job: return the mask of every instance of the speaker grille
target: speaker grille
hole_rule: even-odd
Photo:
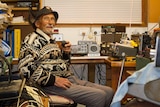
[[[93,53],[91,54],[96,53],[100,53],[100,46],[96,44],[90,44],[88,47],[88,49],[89,53]]]

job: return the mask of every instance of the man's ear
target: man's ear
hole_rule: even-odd
[[[39,21],[36,21],[35,24],[36,27],[39,27]]]

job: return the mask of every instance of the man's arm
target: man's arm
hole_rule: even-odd
[[[51,75],[51,73],[44,70],[43,69],[40,64],[37,63],[36,59],[38,59],[39,54],[39,50],[33,49],[35,48],[31,45],[25,44],[23,44],[21,48],[19,60],[18,68],[22,75],[23,75],[28,79],[32,80],[42,86],[49,86],[54,85],[55,80],[55,76]]]

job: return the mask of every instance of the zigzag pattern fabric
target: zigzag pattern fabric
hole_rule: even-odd
[[[70,64],[69,59],[70,59],[70,55],[67,56],[67,55],[62,52],[56,43],[56,41],[50,40],[52,38],[50,38],[41,31],[42,30],[37,29],[36,31],[26,36],[22,44],[19,57],[19,66],[18,64],[19,69],[23,74],[27,74],[27,75],[29,79],[34,81],[41,85],[45,86],[51,84],[49,85],[53,85],[53,80],[54,76],[67,77],[74,74],[71,72],[69,68]],[[52,84],[50,83],[51,81],[52,79]],[[49,42],[52,41],[53,43]]]

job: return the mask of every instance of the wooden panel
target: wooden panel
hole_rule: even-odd
[[[159,3],[160,5],[160,0],[148,0],[148,22],[152,23],[156,23],[160,21],[160,8]]]
[[[34,29],[30,26],[32,25],[18,25],[16,26],[12,26],[11,30],[12,29],[17,29],[15,28],[20,29],[21,29],[22,33],[21,36],[21,40],[24,40],[25,36],[34,31]]]

